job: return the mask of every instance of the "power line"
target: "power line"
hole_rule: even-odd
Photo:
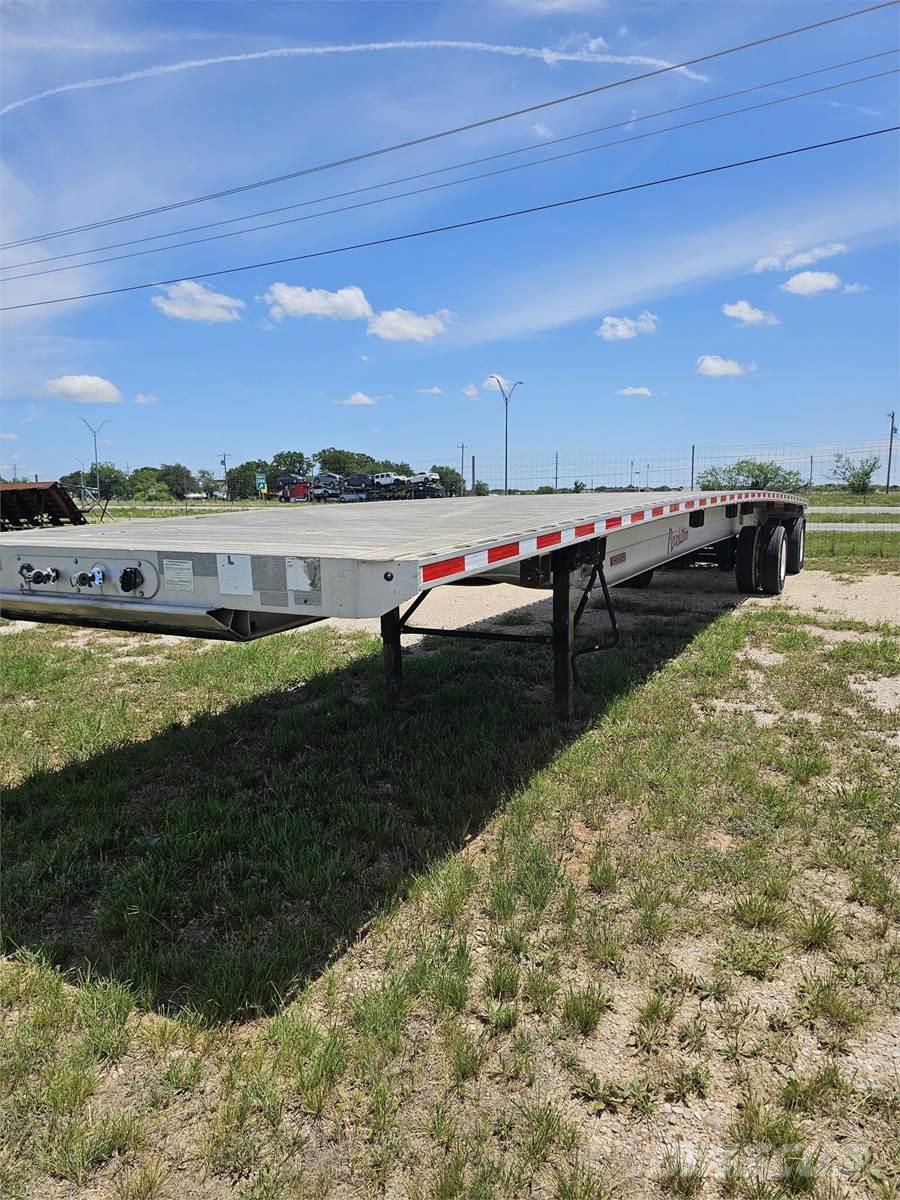
[[[397,151],[414,147],[539,111],[637,82],[669,73],[830,25],[897,5],[900,0],[880,0],[879,3],[794,28],[636,75],[496,115],[388,146],[211,193],[73,227],[0,244],[0,250],[137,219],[279,183],[342,166],[349,165]]]
[[[728,170],[867,139],[900,130],[900,125],[888,127],[728,163],[605,191],[429,228],[282,258],[167,279],[0,307],[0,312],[37,308],[62,303],[121,294],[171,285],[188,280],[200,280],[285,264],[325,257],[350,251],[381,246],[552,210],[684,180],[720,173]]]
[[[421,179],[426,179],[466,167],[474,167],[486,162],[493,162],[532,150],[543,150],[550,146],[568,142],[594,134],[625,127],[629,128],[642,122],[715,103],[769,88],[776,88],[779,84],[792,82],[862,62],[885,58],[899,51],[895,48],[834,64],[780,79],[774,79],[767,83],[760,83],[734,91],[722,92],[721,96],[711,96],[706,100],[693,101],[689,104],[679,104],[675,107],[662,109],[658,112],[630,118],[577,133],[570,133],[563,137],[546,139],[514,150],[503,150],[491,155],[486,155],[463,162],[452,163],[450,167],[439,167],[394,179],[385,180],[379,184],[369,184],[363,187],[355,187],[350,190],[299,202],[257,212],[248,212],[244,216],[224,218],[220,221],[212,221],[182,229],[173,229],[166,233],[156,233],[125,241],[112,242],[105,246],[95,246],[87,250],[73,250],[63,254],[55,254],[51,257],[30,259],[23,263],[12,263],[0,267],[0,271],[13,271],[26,266],[45,266],[49,263],[57,263],[66,258],[77,258],[86,254],[97,254],[107,250],[119,250],[128,246],[138,246],[150,241],[157,241],[163,238],[176,238],[185,233],[198,233],[205,229],[214,229],[244,221],[252,221],[254,217],[272,216],[279,212],[287,212],[354,196]],[[717,120],[723,116],[730,116],[739,113],[749,112],[753,108],[763,108],[770,104],[783,103],[839,88],[845,88],[855,83],[863,83],[870,79],[877,79],[896,72],[884,71],[853,79],[846,79],[819,89],[803,92],[746,108],[731,109],[729,113],[718,113],[703,120]],[[616,142],[605,143],[605,145],[618,145],[628,142],[635,142],[641,137],[654,137],[659,133],[664,133],[694,125],[700,125],[703,121],[688,121],[681,125],[668,126],[647,134],[640,134],[635,138],[623,138]],[[160,246],[145,253],[153,253],[164,250],[172,250],[180,246],[195,246],[205,241],[215,241],[217,238],[199,238],[191,241],[175,242],[169,246]],[[130,254],[121,254],[113,258],[96,259],[93,263],[79,263],[59,270],[75,270],[81,266],[91,266],[100,263],[118,262],[122,258],[137,257]],[[244,233],[256,233],[260,229],[271,229],[291,221],[279,221],[263,226],[252,226],[245,229],[235,229],[234,233],[221,236],[234,236]],[[434,190],[434,188],[421,188],[417,191],[400,193],[400,196],[389,196],[369,202],[378,205],[386,200],[398,199]],[[323,212],[314,212],[313,216],[329,216],[356,208],[366,208],[360,204],[340,209],[333,209]],[[520,164],[521,167],[532,167],[541,162],[553,162],[560,158],[572,156],[559,155]],[[470,176],[466,179],[455,180],[445,186],[480,179],[503,172],[486,172],[485,174]],[[8,275],[2,282],[32,277],[29,275]],[[55,274],[51,271],[34,271],[35,275]],[[589,150],[604,149],[604,146],[589,146]],[[309,220],[305,217],[298,220]]]

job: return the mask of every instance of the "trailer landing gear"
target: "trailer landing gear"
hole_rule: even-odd
[[[576,659],[582,655],[610,649],[618,642],[618,626],[602,564],[605,551],[605,539],[560,548],[551,553],[552,597],[552,625],[550,634],[516,634],[498,631],[436,628],[409,625],[409,620],[430,593],[421,592],[402,616],[396,607],[380,617],[387,696],[393,703],[401,698],[403,687],[403,672],[401,638],[403,634],[420,634],[491,641],[517,642],[550,645],[553,653],[554,704],[557,717],[570,722],[574,715],[574,688],[577,681]],[[602,588],[604,602],[610,621],[610,636],[602,641],[594,639],[578,644],[575,637],[578,625],[598,578]],[[571,585],[573,572],[586,563],[594,564],[591,576],[576,605],[576,592]]]

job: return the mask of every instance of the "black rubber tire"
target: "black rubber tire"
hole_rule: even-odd
[[[654,573],[654,569],[650,569],[623,582],[619,586],[628,588],[641,589],[647,588],[650,584]]]
[[[718,568],[722,573],[729,573],[735,569],[737,554],[737,538],[733,537],[721,542],[716,543],[714,547]]]
[[[771,528],[760,555],[759,566],[759,578],[763,593],[767,595],[779,595],[783,591],[786,575],[787,553],[787,533],[784,526],[779,525]]]
[[[806,522],[804,517],[799,517],[792,525],[787,534],[787,561],[786,566],[787,574],[793,575],[798,573],[803,569],[805,558],[805,528]]]
[[[746,526],[740,530],[738,537],[735,571],[736,585],[739,592],[751,594],[756,593],[759,589],[758,556],[759,526]]]

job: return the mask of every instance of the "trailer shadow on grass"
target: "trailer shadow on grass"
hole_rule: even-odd
[[[625,612],[623,642],[614,653],[581,660],[580,722],[570,728],[553,721],[548,648],[424,640],[407,660],[407,698],[394,710],[385,703],[378,646],[289,690],[268,691],[216,714],[205,713],[139,742],[118,745],[56,771],[35,774],[5,796],[4,932],[7,949],[37,949],[62,967],[85,967],[133,986],[144,1004],[160,1011],[197,1008],[210,1020],[239,1019],[272,1009],[314,976],[437,860],[457,850],[578,733],[685,647],[702,627],[739,599],[724,591],[694,610],[649,593],[617,592]],[[543,610],[528,605],[498,619],[502,625],[534,624]],[[336,637],[330,630],[283,636],[287,655],[311,644],[306,639]]]

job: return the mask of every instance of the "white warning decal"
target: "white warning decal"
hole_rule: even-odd
[[[188,560],[163,558],[164,583],[166,590],[194,592],[194,582],[192,562]]]
[[[217,554],[217,571],[219,590],[222,594],[248,596],[253,595],[253,591],[251,555],[233,554]]]

